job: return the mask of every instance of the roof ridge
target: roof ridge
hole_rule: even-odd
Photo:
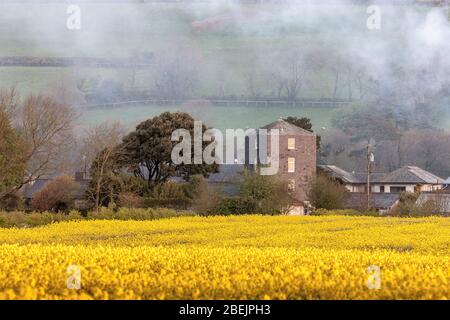
[[[288,127],[295,131],[296,131],[303,134],[312,135],[316,135],[314,132],[310,131],[291,123],[282,118],[278,118],[278,119],[260,128],[263,129],[272,129],[272,127],[275,127],[280,124]]]

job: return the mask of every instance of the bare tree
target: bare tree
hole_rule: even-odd
[[[292,101],[297,99],[302,89],[306,82],[306,76],[309,69],[311,60],[308,54],[300,50],[289,50],[279,54],[275,57],[270,70],[272,80],[277,90],[277,94],[279,98],[284,97],[288,100]]]
[[[259,67],[256,63],[254,63],[245,71],[243,75],[246,86],[246,90],[248,95],[253,98],[257,98],[261,97],[262,93],[262,87],[261,82],[259,78],[262,76],[258,73]]]
[[[91,187],[87,189],[88,194],[88,198],[94,202],[95,210],[98,210],[101,204],[106,199],[102,199],[103,195],[102,191],[109,186],[110,180],[115,175],[112,175],[114,164],[113,158],[117,153],[117,149],[125,132],[120,123],[109,123],[105,122],[87,130],[82,140],[81,152],[85,158],[85,162],[90,164],[90,169],[92,180]]]
[[[50,175],[63,172],[68,164],[68,157],[74,145],[73,126],[77,116],[75,111],[70,107],[60,103],[50,96],[38,95],[30,95],[25,100],[19,111],[19,126],[27,145],[29,149],[24,158],[24,162],[28,163],[28,176],[23,183],[25,183],[46,175]]]
[[[11,88],[6,90],[4,89],[0,90],[0,109],[4,112],[7,117],[13,120],[19,107],[19,95],[15,87],[11,87]]]
[[[21,181],[14,186],[10,193],[19,190],[22,186],[43,176],[64,173],[70,155],[70,151],[73,147],[74,139],[72,128],[76,118],[76,114],[71,107],[60,103],[50,96],[40,95],[30,95],[21,102],[17,93],[13,88],[0,94],[0,107],[13,115],[15,129],[20,133],[25,145],[25,150],[19,161],[26,164],[26,174]]]
[[[155,93],[160,97],[170,99],[183,99],[192,96],[196,86],[199,74],[200,64],[198,56],[194,53],[192,49],[188,47],[179,45],[177,46],[169,47],[155,55],[154,74]]]
[[[119,122],[103,122],[87,129],[81,139],[80,144],[80,154],[83,158],[83,163],[91,164],[99,153],[106,148],[112,148],[119,144],[126,131],[122,124]]]
[[[66,76],[61,76],[57,79],[49,82],[45,94],[52,97],[59,103],[63,105],[79,105],[85,103],[85,93],[81,91],[77,84],[75,80],[75,75],[64,75]]]

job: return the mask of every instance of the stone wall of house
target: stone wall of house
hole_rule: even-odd
[[[292,194],[296,201],[301,203],[307,199],[306,194],[309,183],[315,177],[317,164],[316,153],[317,149],[316,144],[316,135],[290,135],[280,134],[279,144],[280,160],[279,176],[283,179],[290,181],[295,180],[295,186]],[[295,172],[288,172],[288,158],[295,158]],[[288,144],[288,138],[295,138],[295,149],[289,151]]]

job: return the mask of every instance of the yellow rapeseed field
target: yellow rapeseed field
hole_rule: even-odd
[[[450,295],[450,220],[445,218],[388,218],[331,216],[309,217],[262,216],[192,217],[165,219],[154,221],[87,221],[65,222],[29,229],[0,229],[0,299],[316,299],[448,299]]]

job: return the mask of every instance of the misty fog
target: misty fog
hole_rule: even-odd
[[[335,144],[333,130],[339,129],[341,108],[287,107],[248,107],[237,105],[218,107],[204,101],[211,98],[230,100],[242,99],[259,100],[270,99],[286,101],[345,101],[347,110],[369,109],[374,114],[392,114],[396,121],[395,126],[398,130],[425,129],[448,129],[450,115],[448,93],[450,62],[448,58],[450,28],[447,8],[410,5],[379,5],[381,16],[380,30],[367,28],[368,6],[340,0],[336,5],[318,4],[313,1],[297,1],[278,3],[247,3],[221,0],[217,1],[185,3],[78,3],[81,10],[81,30],[69,30],[66,26],[68,4],[0,4],[0,56],[121,58],[136,61],[144,57],[152,57],[150,66],[125,68],[58,67],[0,67],[0,87],[16,86],[21,92],[51,92],[76,108],[81,113],[79,128],[107,120],[124,122],[129,128],[162,110],[185,110],[219,128],[263,125],[271,119],[289,115],[306,116],[312,119],[314,129],[324,137],[324,143]],[[108,109],[89,109],[82,106],[149,98],[178,99],[188,102],[175,105],[158,106],[144,105],[116,107]],[[366,143],[363,138],[358,141],[347,141],[347,156]],[[177,69],[173,77],[187,79],[174,81],[164,76],[175,64]],[[293,64],[303,72],[292,84],[291,72]],[[390,169],[403,162],[397,159],[379,169]],[[391,137],[382,137],[377,140],[392,141]],[[339,163],[340,154],[331,159]],[[357,160],[349,165],[359,167]],[[442,175],[450,172],[442,168]]]

